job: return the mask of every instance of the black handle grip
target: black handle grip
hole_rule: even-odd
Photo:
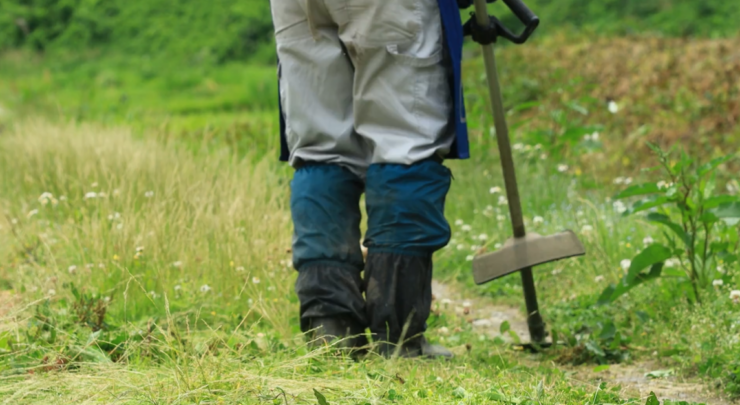
[[[520,0],[503,0],[504,2],[524,25],[528,26],[531,24],[539,24],[539,18]]]

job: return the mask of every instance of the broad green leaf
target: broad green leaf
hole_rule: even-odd
[[[710,211],[720,219],[729,219],[740,218],[740,202],[737,201],[733,202],[729,202],[721,204],[717,207]]]
[[[655,222],[662,224],[666,226],[670,229],[684,242],[687,247],[692,243],[689,236],[682,227],[674,222],[666,215],[658,213],[649,213],[646,218],[650,221]]]
[[[504,321],[500,326],[500,333],[503,334],[509,331],[510,329],[510,324],[508,321]]]
[[[662,276],[667,277],[686,277],[686,275],[682,270],[673,268],[664,268],[662,274]]]
[[[704,201],[704,208],[709,209],[718,207],[723,204],[735,202],[738,201],[736,197],[728,195],[723,195],[719,196],[715,196],[709,198]]]
[[[591,340],[590,340],[586,342],[585,346],[587,350],[597,355],[597,356],[604,357],[606,356],[606,354],[603,350],[595,341]]]
[[[734,154],[729,155],[722,157],[716,158],[705,164],[701,166],[697,169],[697,175],[701,177],[713,171],[722,164],[727,162],[735,158]]]
[[[621,199],[634,196],[645,195],[659,193],[661,190],[656,183],[644,183],[631,186],[614,196],[614,199]]]
[[[719,221],[720,219],[714,213],[710,211],[706,211],[699,217],[699,221],[703,223],[708,225],[713,224]]]
[[[597,302],[598,305],[605,305],[613,302],[626,293],[643,283],[656,279],[661,276],[662,273],[663,263],[655,263],[647,274],[643,273],[638,274],[631,282],[626,281],[628,276],[625,276],[621,282],[617,285],[612,284],[603,291]]]
[[[655,393],[651,391],[649,396],[645,404],[646,405],[660,405],[660,402],[657,397]]]
[[[632,284],[635,278],[645,269],[658,263],[662,263],[673,256],[671,251],[669,248],[657,243],[653,243],[641,252],[632,260],[626,279],[628,284]]]
[[[608,365],[602,365],[595,367],[593,370],[593,372],[597,372],[596,373],[608,370],[611,367]]]
[[[617,288],[618,287],[614,284],[610,284],[607,288],[605,288],[601,295],[599,297],[597,301],[597,305],[605,305],[610,303],[613,302],[612,296],[613,297]]]
[[[319,405],[329,405],[329,404],[325,397],[318,391],[314,388],[313,390],[314,394],[317,399]]]
[[[627,210],[622,216],[627,216],[636,213],[644,211],[652,208],[661,206],[671,202],[672,201],[670,198],[663,196],[652,196],[645,199],[635,202],[632,207]]]

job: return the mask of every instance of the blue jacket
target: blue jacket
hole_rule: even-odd
[[[453,120],[455,127],[455,133],[456,137],[447,159],[466,159],[470,157],[465,109],[461,75],[462,50],[464,37],[457,0],[438,0],[447,44],[452,61],[454,73],[453,93],[454,97]],[[280,118],[281,146],[280,161],[289,161],[289,152],[285,135],[285,123],[281,105],[279,106]]]

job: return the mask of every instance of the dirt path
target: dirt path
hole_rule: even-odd
[[[709,392],[703,383],[695,381],[684,381],[672,375],[660,378],[648,378],[646,374],[663,368],[654,361],[646,361],[628,365],[624,364],[612,365],[606,370],[595,373],[593,365],[588,367],[558,366],[575,383],[597,386],[604,381],[610,386],[621,386],[623,396],[645,398],[652,391],[662,400],[684,401],[714,405],[728,405],[732,403],[722,399],[715,393]],[[493,305],[485,299],[466,297],[449,285],[434,281],[433,286],[434,302],[439,302],[443,311],[460,311],[471,323],[474,329],[493,337],[499,337],[510,342],[514,341],[511,337],[500,333],[500,327],[503,322],[508,321],[512,330],[517,334],[522,341],[528,341],[529,335],[524,315],[517,308]],[[535,355],[524,355],[519,360],[524,364],[533,365],[539,362]],[[464,315],[465,307],[469,307],[468,314]]]

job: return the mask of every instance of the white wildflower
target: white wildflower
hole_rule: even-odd
[[[92,269],[94,266],[94,264],[90,263],[89,263],[84,266],[88,269]]]
[[[92,188],[94,188],[98,187],[98,183],[97,182],[93,182],[91,185]]]
[[[732,290],[730,294],[730,299],[736,304],[740,303],[740,290]]]
[[[103,301],[106,302],[110,302],[110,300],[111,300],[109,296],[105,296],[104,298],[103,296]]]
[[[49,289],[47,293],[49,296],[53,296],[56,295],[56,291],[53,289]]]
[[[611,100],[608,104],[608,111],[613,114],[615,114],[619,111],[619,107],[617,103],[615,101]]]
[[[645,245],[649,245],[654,243],[654,241],[652,237],[648,236],[643,239],[643,244]]]
[[[443,298],[445,299],[442,299],[441,303],[446,306],[451,304],[453,302],[449,299],[447,298]]]
[[[443,383],[444,381],[441,377],[437,376],[439,377],[436,377],[436,382],[439,383]],[[448,328],[443,328],[446,329]]]
[[[439,329],[439,333],[444,335],[449,334],[449,329],[446,327],[440,327]]]
[[[719,287],[723,285],[724,283],[722,279],[715,279],[717,280],[713,280],[712,285],[715,287]]]
[[[576,216],[579,217],[583,217],[585,215],[583,211],[582,210],[578,210],[576,213]]]
[[[495,249],[498,249],[502,247],[501,243],[496,243],[494,246]]]
[[[621,214],[627,211],[627,208],[623,202],[618,200],[613,203],[613,207],[616,212],[620,214]]]
[[[506,220],[506,216],[500,214],[496,216],[497,221],[501,222]]]
[[[592,225],[586,224],[582,226],[581,231],[582,234],[590,234],[593,230],[594,229]]]
[[[98,198],[106,198],[107,196],[108,195],[104,192],[99,192],[98,194]]]
[[[524,144],[520,143],[515,143],[517,144],[512,145],[512,149],[518,151],[524,149]]]
[[[562,268],[556,268],[552,270],[551,274],[554,276],[558,275],[562,272]]]
[[[98,266],[98,268],[103,269],[105,268],[105,264],[103,263],[99,263]]]
[[[140,246],[139,246],[135,248],[136,252],[139,253],[144,251],[144,247]]]
[[[632,183],[632,178],[630,177],[628,177],[624,179],[624,184],[627,185],[628,185]]]
[[[602,275],[598,275],[600,276],[596,276],[594,280],[597,283],[604,281],[605,277]]]
[[[473,255],[469,255],[467,256],[466,257],[466,261],[472,261],[474,260],[474,256]]]
[[[470,250],[475,252],[476,251],[477,251],[482,247],[478,245],[471,245],[471,246]]]
[[[146,198],[152,198],[154,196],[154,192],[152,191],[146,191],[148,192],[144,192],[146,193],[144,194]]]
[[[548,157],[546,153],[542,153],[540,156],[541,161],[542,160],[546,160],[547,158]]]
[[[472,303],[471,302],[467,300],[462,303],[463,308],[471,309],[470,308],[472,307]]]
[[[667,184],[666,182],[661,180],[662,181],[657,182],[657,184],[656,184],[659,189],[662,189],[667,188]]]
[[[114,189],[112,194],[114,195],[112,196],[118,196],[120,194],[120,190],[118,189]]]
[[[500,187],[496,186],[490,188],[489,193],[492,194],[501,193],[502,189]]]
[[[178,268],[182,267],[183,263],[180,261],[176,261],[172,263],[172,266]]]
[[[85,194],[84,199],[93,199],[97,197],[97,194],[94,192],[89,192]]]
[[[116,225],[116,229],[119,230],[121,230],[123,227],[123,223],[120,223]]]
[[[174,288],[175,291],[180,291],[182,289],[181,285],[175,285]]]
[[[533,223],[536,225],[544,223],[544,218],[540,216],[535,216],[533,219]]]
[[[504,196],[499,196],[498,201],[498,205],[503,206],[508,204],[508,201],[506,197]]]
[[[625,178],[623,177],[618,177],[613,180],[613,182],[614,184],[619,185],[624,184]]]
[[[569,168],[568,165],[564,164],[560,164],[557,166],[557,170],[562,173],[568,171]]]
[[[154,299],[156,299],[158,296],[155,291],[151,291],[147,294],[149,295]]]
[[[259,284],[261,282],[259,278],[257,277],[253,277],[252,279],[252,283],[255,284]]]
[[[235,269],[236,272],[244,272],[245,270],[246,269],[242,266],[237,266]]]
[[[34,217],[33,216],[38,214],[38,209],[34,209],[28,212],[27,217],[28,218]]]
[[[463,250],[465,249],[465,245],[463,244],[458,244],[456,248],[458,249],[456,250]]]
[[[488,239],[488,236],[485,234],[480,234],[478,237],[478,238],[480,241],[484,241]]]
[[[468,232],[472,230],[472,227],[471,226],[466,224],[467,225],[463,225],[461,228],[462,231]]]
[[[206,293],[210,291],[211,291],[212,288],[209,285],[205,284],[199,288],[202,293]]]
[[[625,271],[629,270],[629,269],[631,265],[631,260],[629,259],[625,259],[620,262],[620,267]]]
[[[72,265],[68,267],[68,271],[70,274],[74,274],[76,272],[77,268],[77,266],[76,265]]]
[[[67,199],[67,197],[63,195],[59,197],[59,200],[62,201],[66,201]]]
[[[600,136],[599,132],[594,132],[591,136],[591,140],[594,141],[598,141]]]
[[[680,266],[681,263],[679,259],[677,258],[670,258],[665,261],[664,266],[670,268]]]
[[[275,287],[274,286],[270,286],[266,289],[269,291],[274,291],[275,289]]]
[[[457,226],[461,226],[464,225],[464,221],[461,219],[457,219],[455,222],[456,227]]]

